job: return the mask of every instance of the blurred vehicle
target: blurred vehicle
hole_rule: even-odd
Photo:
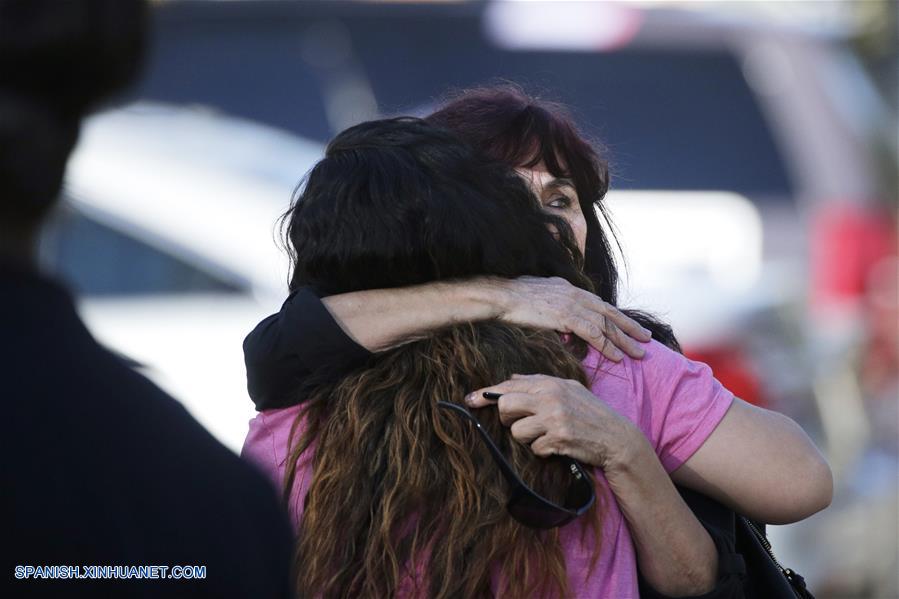
[[[203,110],[144,103],[94,116],[85,122],[78,146],[69,165],[64,186],[65,201],[42,236],[41,255],[44,266],[65,279],[76,293],[82,317],[99,341],[136,363],[147,375],[181,401],[202,424],[231,449],[239,452],[253,408],[247,393],[241,341],[259,320],[277,310],[286,293],[287,261],[274,242],[276,220],[286,210],[294,187],[322,153],[321,145],[266,127]]]

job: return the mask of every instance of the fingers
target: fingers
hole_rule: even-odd
[[[484,398],[483,393],[488,392],[496,393],[502,395],[513,393],[530,393],[536,390],[535,386],[539,381],[538,377],[542,375],[515,375],[510,379],[493,386],[480,389],[473,392],[466,396],[466,404],[472,408],[481,408],[496,403],[496,400],[491,400]]]
[[[481,393],[481,400],[487,403],[483,405],[489,405],[496,402],[499,417],[501,422],[505,426],[509,426],[522,418],[536,415],[540,400],[537,396],[529,393],[513,393],[505,393],[497,400],[488,400],[484,399]],[[474,407],[473,402],[469,402],[469,406]]]
[[[534,416],[530,416],[519,419],[512,423],[510,430],[513,437],[518,441],[524,444],[530,444],[547,432],[547,430],[542,420]]]
[[[579,390],[592,395],[580,382],[539,374],[522,375],[516,374],[511,378],[496,385],[473,392],[466,397],[466,403],[473,408],[496,405],[502,425],[509,427],[513,438],[524,444],[529,444],[535,455],[545,457],[565,453],[566,439],[572,439],[573,424],[570,420],[573,415],[560,410],[560,406],[576,399],[572,394],[572,390]],[[497,400],[483,398],[484,392],[501,393]]]
[[[646,342],[652,340],[652,335],[650,331],[628,316],[615,307],[608,304],[606,304],[605,316],[625,334],[631,338]]]
[[[538,405],[540,400],[537,396],[527,393],[506,393],[501,396],[497,402],[498,413],[500,418],[501,423],[505,426],[509,426],[524,417],[532,416],[537,413]]]
[[[548,457],[561,454],[562,452],[560,447],[558,441],[545,434],[535,439],[531,444],[531,449],[534,454],[540,457]]]
[[[591,345],[612,361],[620,361],[627,355],[636,358],[642,358],[645,352],[638,342],[651,340],[651,333],[616,308],[589,292],[573,285],[565,279],[554,277],[547,278],[521,277],[511,283],[515,300],[504,310],[502,318],[516,324],[554,329],[564,333],[571,332]]]
[[[623,359],[625,353],[633,358],[643,358],[645,351],[638,341],[650,341],[651,333],[615,307],[588,293],[584,292],[589,297],[585,297],[581,309],[571,315],[570,327],[574,333],[589,343],[609,359],[617,362]]]
[[[615,346],[610,340],[603,329],[599,328],[593,321],[597,316],[602,317],[594,313],[584,317],[572,315],[568,321],[571,332],[588,343],[599,351],[607,358],[613,361],[618,362],[624,358],[624,353]]]
[[[607,319],[607,324],[605,332],[606,337],[619,351],[623,350],[628,355],[633,358],[641,358],[645,355],[645,351],[638,342],[623,332],[618,326]]]

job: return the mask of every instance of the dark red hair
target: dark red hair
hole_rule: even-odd
[[[451,130],[491,158],[501,161],[514,167],[531,168],[543,163],[551,174],[560,178],[569,178],[573,181],[587,225],[587,238],[585,256],[585,270],[594,283],[600,298],[616,305],[618,274],[608,238],[600,226],[596,210],[608,221],[602,201],[609,187],[609,173],[607,163],[579,131],[565,108],[560,104],[531,97],[515,85],[501,85],[464,90],[448,97],[442,107],[427,118],[430,122]]]

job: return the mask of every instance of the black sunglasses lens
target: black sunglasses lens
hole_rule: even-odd
[[[595,490],[590,479],[574,461],[571,461],[569,467],[572,474],[572,480],[567,492],[565,500],[564,507],[569,510],[573,510],[580,514],[590,507],[595,501]]]

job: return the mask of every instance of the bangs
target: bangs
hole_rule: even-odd
[[[497,146],[494,152],[490,152],[495,158],[519,168],[533,169],[541,164],[545,166],[548,172],[558,178],[570,178],[572,174],[568,166],[572,162],[571,157],[577,155],[577,140],[572,138],[572,132],[563,131],[546,110],[540,107],[530,106],[522,111],[519,117],[520,122],[512,124],[504,133],[496,137]],[[575,163],[581,162],[575,158]]]
[[[514,84],[465,90],[447,98],[442,108],[428,117],[428,121],[456,132],[490,158],[517,168],[533,168],[541,164],[556,178],[570,178],[575,182],[581,202],[585,207],[600,201],[607,191],[609,181],[607,165],[577,128],[565,107],[560,104],[531,98]]]

